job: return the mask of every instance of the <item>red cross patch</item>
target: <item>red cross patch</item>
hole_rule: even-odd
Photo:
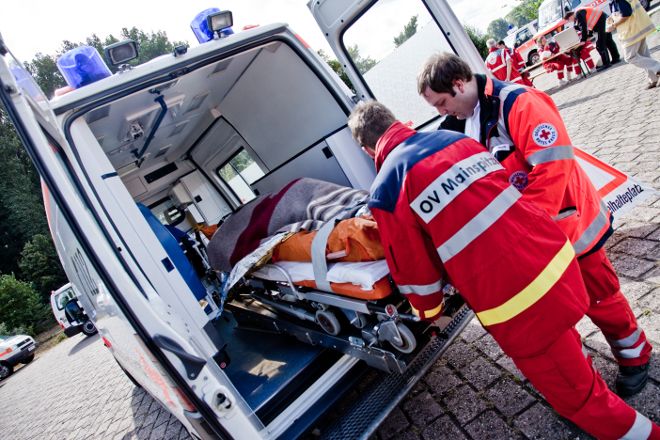
[[[544,147],[552,145],[556,141],[558,137],[557,131],[553,125],[548,123],[541,123],[534,129],[532,134],[534,142],[538,145]]]

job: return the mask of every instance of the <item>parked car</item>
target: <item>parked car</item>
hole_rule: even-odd
[[[56,320],[68,338],[81,332],[88,336],[96,334],[97,330],[94,324],[78,301],[78,297],[71,283],[67,284],[52,292],[50,300],[52,310]]]
[[[36,343],[34,339],[27,335],[0,336],[0,380],[4,379],[12,374],[16,365],[20,363],[23,364],[29,364],[34,358],[34,352],[36,348]]]

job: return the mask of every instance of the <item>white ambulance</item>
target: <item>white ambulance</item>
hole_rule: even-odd
[[[56,290],[51,292],[50,302],[54,317],[67,337],[71,337],[82,332],[85,336],[91,336],[97,333],[97,329],[78,301],[78,297],[71,283],[67,283]]]
[[[103,340],[122,368],[186,426],[195,438],[261,439],[296,438],[315,426],[323,438],[367,438],[443,352],[473,314],[464,306],[448,307],[442,326],[409,323],[417,345],[391,351],[370,336],[371,328],[333,335],[275,306],[243,298],[252,292],[240,289],[225,300],[221,277],[207,267],[186,273],[176,261],[184,253],[161,240],[162,227],[186,235],[194,243],[184,261],[203,254],[205,238],[197,237],[192,226],[216,224],[254,197],[271,192],[298,178],[309,177],[367,190],[375,174],[372,162],[352,139],[345,120],[356,101],[375,96],[419,129],[436,129],[440,116],[416,94],[415,77],[424,60],[437,50],[457,53],[479,72],[484,72],[483,61],[445,0],[315,0],[307,4],[351,80],[355,93],[351,92],[305,42],[284,24],[271,24],[231,34],[221,27],[226,15],[213,15],[209,24],[223,36],[191,48],[179,48],[173,53],[96,81],[83,78],[77,89],[49,101],[5,45],[0,41],[0,97],[42,179],[43,196],[52,236],[68,278],[79,290],[79,302],[93,320]],[[379,324],[402,319],[389,304],[372,303],[360,306],[378,316]],[[413,16],[418,16],[418,32],[396,48],[393,40]],[[361,392],[331,418],[321,417],[359,383]],[[119,64],[129,59],[134,47],[129,43],[111,48],[110,55]],[[337,298],[334,306],[346,309],[357,303]]]

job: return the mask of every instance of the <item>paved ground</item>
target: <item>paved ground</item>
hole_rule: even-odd
[[[58,345],[0,384],[0,431],[5,439],[167,439],[190,438],[178,422],[126,378],[96,336],[89,339],[79,335]],[[557,417],[478,324],[473,322],[448,352],[395,410],[377,432],[380,439],[429,439],[589,438],[571,424]],[[643,74],[635,67],[623,64],[560,89],[551,90],[575,144],[655,187],[660,189],[660,89],[645,91]],[[660,241],[660,197],[654,197],[625,218],[608,245],[610,255],[621,278],[622,287],[647,335],[657,348],[652,361],[651,381],[641,394],[628,400],[631,405],[660,423]],[[578,327],[604,379],[612,386],[616,368],[603,338],[589,321],[585,319]],[[656,33],[650,41],[656,58],[660,58],[660,36]],[[538,86],[545,89],[554,86],[552,77],[539,78]]]

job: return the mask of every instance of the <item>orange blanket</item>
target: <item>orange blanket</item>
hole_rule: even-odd
[[[371,261],[384,259],[384,253],[375,220],[371,217],[357,217],[340,221],[335,227],[329,236],[326,248],[326,259],[334,261],[352,262]],[[312,241],[316,235],[316,231],[308,232],[297,232],[277,246],[273,251],[272,261],[293,261],[308,262],[312,261],[311,253]]]

